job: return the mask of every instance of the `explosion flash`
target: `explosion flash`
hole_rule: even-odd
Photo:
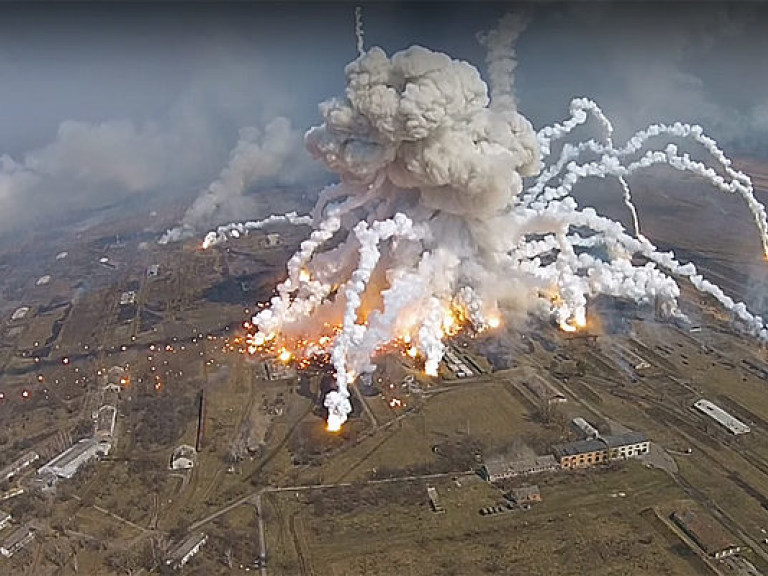
[[[319,106],[324,122],[306,133],[307,150],[338,175],[340,181],[322,191],[311,216],[271,216],[265,220],[224,226],[205,237],[207,247],[278,221],[313,227],[287,265],[287,276],[268,305],[251,319],[255,330],[248,338],[249,351],[268,351],[299,364],[315,354],[333,364],[336,388],[325,395],[329,431],[339,431],[351,411],[349,387],[358,375],[374,371],[373,356],[391,346],[422,363],[427,374],[437,374],[447,337],[468,325],[479,331],[501,326],[501,310],[511,309],[548,318],[570,333],[585,326],[587,300],[601,294],[645,303],[652,302],[668,317],[680,317],[678,277],[715,299],[738,320],[746,332],[768,340],[764,321],[700,275],[692,263],[681,264],[671,252],[660,252],[643,234],[626,179],[638,170],[660,164],[701,176],[719,190],[741,196],[757,223],[764,252],[768,253],[766,210],[754,197],[750,177],[738,171],[701,127],[681,123],[651,125],[617,148],[612,139],[613,127],[594,101],[578,97],[571,102],[569,119],[537,131],[517,110],[513,92],[514,42],[525,25],[516,15],[503,17],[497,29],[480,38],[488,50],[489,89],[474,66],[416,45],[389,57],[381,48],[364,49],[359,14],[356,27],[360,56],[346,67],[346,97],[330,99]],[[598,215],[592,207],[580,208],[572,193],[575,185],[588,178],[616,177],[635,229],[632,236],[617,222]],[[717,169],[701,163],[671,144],[660,150],[652,146],[659,137],[681,139],[708,153]],[[602,129],[603,138],[574,144],[563,140],[592,117]],[[340,241],[331,249],[323,248],[332,238]]]

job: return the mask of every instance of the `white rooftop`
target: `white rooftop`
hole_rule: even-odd
[[[701,412],[711,417],[735,435],[745,434],[750,432],[750,427],[739,420],[715,404],[705,399],[701,399],[694,403],[694,407]]]

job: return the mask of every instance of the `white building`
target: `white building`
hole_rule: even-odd
[[[173,550],[166,560],[166,564],[176,569],[182,568],[193,556],[197,554],[202,546],[207,542],[208,538],[207,534],[201,533],[192,534]]]
[[[587,439],[597,439],[600,435],[597,429],[596,429],[588,422],[584,418],[578,417],[572,420],[572,426],[576,429]]]
[[[175,470],[183,470],[190,469],[194,466],[196,458],[196,449],[190,445],[182,444],[173,451],[170,462],[170,469]]]
[[[109,445],[107,445],[106,450],[103,442],[99,442],[93,438],[88,438],[80,441],[64,451],[38,470],[38,474],[44,476],[50,474],[54,475],[60,478],[71,478],[83,464],[100,454],[106,454],[109,450]]]
[[[9,558],[21,549],[34,538],[34,531],[28,526],[23,526],[11,534],[0,546],[0,552],[4,557]]]
[[[750,432],[750,427],[739,420],[715,404],[705,399],[702,399],[694,403],[694,407],[700,412],[710,417],[727,429],[734,435],[738,435],[745,434]]]
[[[15,460],[0,471],[0,480],[9,481],[30,465],[39,459],[39,454],[31,450]]]
[[[117,409],[113,406],[109,405],[102,405],[95,414],[95,437],[99,440],[108,440],[112,438],[114,434],[117,413]]]
[[[4,529],[10,522],[12,518],[11,514],[5,512],[0,510],[0,530]]]

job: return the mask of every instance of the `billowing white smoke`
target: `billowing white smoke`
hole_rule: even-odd
[[[68,120],[60,124],[55,139],[47,145],[29,152],[19,161],[7,155],[0,156],[0,198],[4,202],[0,214],[0,229],[22,225],[41,213],[39,202],[44,199],[46,207],[45,215],[64,214],[80,209],[101,208],[133,193],[175,187],[206,174],[208,167],[207,158],[213,156],[212,149],[200,143],[202,139],[196,127],[178,126],[169,127],[151,123],[138,124],[125,120],[95,123]]]
[[[310,169],[302,147],[302,137],[292,128],[289,119],[278,117],[267,124],[263,131],[255,127],[247,127],[241,130],[239,140],[231,152],[228,164],[221,172],[218,178],[201,193],[185,213],[181,226],[167,231],[160,239],[161,244],[178,241],[191,236],[200,228],[228,216],[228,211],[238,207],[234,205],[254,185],[269,182],[280,184],[289,184],[306,175]]]
[[[763,321],[699,275],[692,264],[680,264],[672,254],[660,253],[640,232],[626,177],[643,168],[662,163],[698,175],[723,191],[740,195],[753,213],[767,254],[768,240],[765,209],[754,197],[750,178],[738,171],[700,127],[682,124],[654,125],[632,137],[623,148],[613,145],[611,124],[592,100],[574,99],[569,120],[534,133],[529,122],[516,111],[513,92],[514,40],[524,27],[523,19],[505,16],[498,29],[484,36],[491,79],[491,98],[475,67],[417,46],[390,56],[374,47],[346,67],[346,97],[325,101],[320,107],[324,123],[307,131],[306,148],[339,175],[339,183],[322,191],[312,215],[314,229],[288,264],[288,275],[268,307],[254,317],[257,344],[282,334],[321,335],[330,323],[341,327],[333,339],[325,335],[307,350],[330,352],[336,375],[336,389],[326,395],[330,429],[338,429],[350,414],[349,386],[358,375],[374,370],[370,357],[387,342],[402,337],[423,360],[426,373],[436,374],[443,354],[451,306],[459,304],[476,329],[498,326],[498,307],[512,307],[553,319],[565,330],[574,331],[585,324],[588,299],[600,294],[632,299],[639,303],[655,302],[668,316],[681,316],[676,302],[681,292],[674,276],[688,279],[695,288],[711,296],[733,313],[749,333],[768,340]],[[580,209],[571,193],[576,184],[589,177],[617,177],[637,235],[629,236],[618,223],[598,215],[592,208]],[[699,145],[714,158],[721,172],[679,153],[676,146],[642,152],[652,138],[663,136],[682,138]],[[550,161],[551,146],[585,122],[591,114],[603,129],[602,142],[563,143],[558,160]],[[206,242],[213,244],[246,231],[248,225],[230,225],[210,234]],[[332,250],[320,250],[332,239],[340,240]],[[523,190],[523,176],[535,179]],[[585,153],[593,160],[578,163]]]

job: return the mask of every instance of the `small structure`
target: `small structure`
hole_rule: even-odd
[[[11,557],[29,543],[34,537],[34,530],[28,526],[23,526],[14,531],[0,546],[0,554],[7,558]]]
[[[30,308],[26,306],[24,306],[15,310],[11,317],[11,321],[18,321],[24,319],[29,312]]]
[[[64,478],[68,479],[72,477],[82,465],[100,454],[107,454],[111,446],[108,443],[100,442],[93,438],[88,438],[80,441],[64,451],[38,470],[38,475],[45,476],[51,474],[59,478]]]
[[[701,399],[694,403],[694,407],[700,412],[708,416],[727,429],[731,433],[735,435],[745,434],[750,432],[750,427],[739,420],[715,404],[705,399]]]
[[[4,529],[10,522],[12,518],[11,514],[5,512],[1,510],[0,511],[0,530]]]
[[[61,260],[65,259],[68,255],[68,252],[64,251],[63,251],[59,253],[58,253],[55,258],[57,260]]]
[[[505,479],[532,474],[555,471],[560,467],[555,459],[552,455],[547,455],[511,461],[499,460],[493,460],[485,463],[480,471],[481,476],[490,482],[494,482]]]
[[[183,444],[175,448],[171,456],[170,462],[169,466],[171,470],[185,470],[190,469],[194,466],[196,459],[196,449],[192,446]]]
[[[266,247],[277,247],[280,243],[280,235],[276,233],[271,233],[266,235]]]
[[[122,293],[120,299],[120,305],[123,306],[134,304],[135,300],[136,294],[134,290],[130,290]]]
[[[717,559],[723,558],[738,553],[741,549],[734,539],[723,527],[707,514],[689,509],[684,509],[673,512],[672,520],[710,556]]]
[[[0,471],[0,481],[10,481],[22,471],[33,463],[39,459],[39,454],[31,450],[15,460]]]
[[[151,264],[147,269],[146,274],[147,278],[153,278],[158,276],[159,270],[159,264]]]
[[[178,546],[171,552],[166,560],[166,565],[171,566],[175,569],[181,569],[194,555],[198,553],[201,547],[207,542],[208,538],[207,534],[201,532],[193,534],[188,537]]]
[[[45,275],[41,277],[36,281],[36,286],[41,286],[49,284],[51,280],[51,276],[49,275]]]
[[[595,428],[588,422],[584,418],[578,417],[571,420],[572,427],[576,430],[586,439],[594,439],[599,438],[600,434],[596,428]]]
[[[517,488],[513,488],[510,492],[510,499],[520,506],[527,504],[536,503],[542,500],[539,488],[537,485],[527,485]]]
[[[433,512],[438,513],[444,513],[445,511],[440,502],[438,493],[435,487],[427,486],[427,492],[428,496]]]
[[[641,456],[648,453],[650,444],[645,435],[639,432],[629,432],[624,434],[601,437],[556,445],[552,448],[561,468],[578,468],[589,467],[604,462]]]

